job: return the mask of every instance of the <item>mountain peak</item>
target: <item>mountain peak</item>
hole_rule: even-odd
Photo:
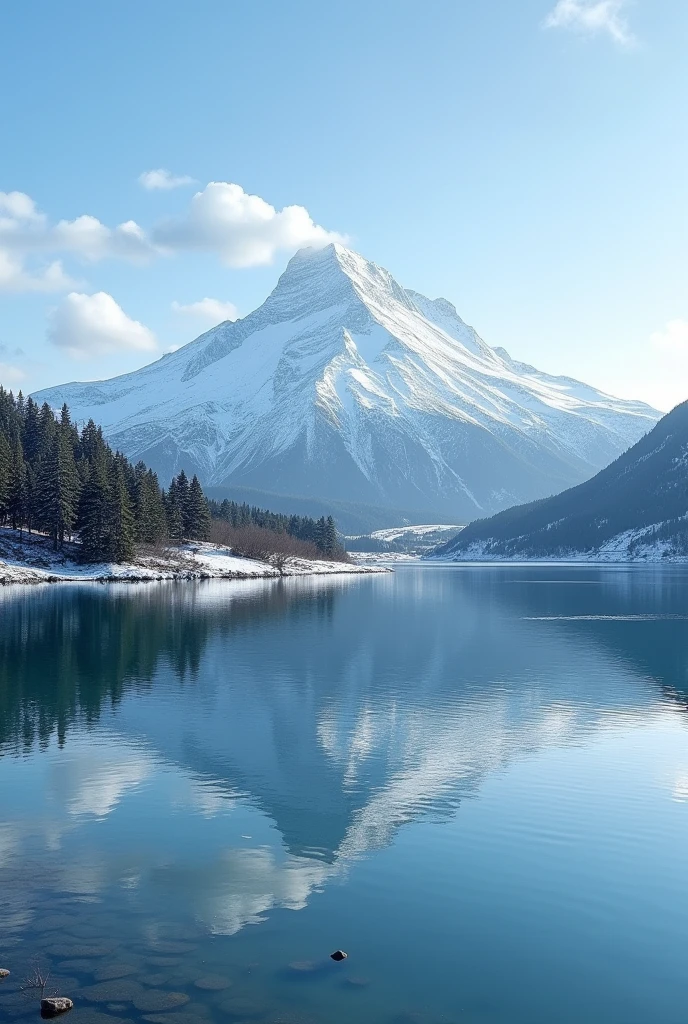
[[[402,287],[389,272],[338,242],[319,248],[302,249],[292,257],[266,302],[239,321],[221,324],[165,360],[113,381],[57,387],[38,396],[58,408],[65,400],[78,421],[96,417],[111,441],[133,459],[143,458],[166,478],[181,467],[198,473],[204,483],[359,503],[444,516],[456,521],[543,496],[584,479],[634,443],[658,417],[640,404],[615,400],[581,384],[526,370],[492,350],[445,299],[431,299]]]

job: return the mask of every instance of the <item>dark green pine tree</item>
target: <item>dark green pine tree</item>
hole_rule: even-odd
[[[38,417],[38,450],[35,458],[40,459],[46,456],[50,450],[54,436],[57,430],[57,424],[53,412],[46,401],[41,407]]]
[[[179,495],[178,482],[177,478],[173,478],[166,496],[165,497],[165,503],[167,523],[167,532],[170,539],[177,542],[181,542],[183,538],[183,531],[184,523],[182,509]]]
[[[211,519],[209,507],[197,476],[194,474],[189,488],[187,521],[188,525],[187,537],[198,540],[207,540],[210,531]]]
[[[29,465],[35,466],[40,453],[40,445],[41,439],[40,435],[39,414],[39,410],[37,405],[30,396],[26,403],[23,438],[23,447],[26,461]]]
[[[167,535],[167,527],[165,507],[157,475],[150,468],[146,474],[145,485],[146,500],[145,505],[145,514],[144,539],[147,543],[154,544],[164,540]]]
[[[315,535],[314,540],[319,549],[324,552],[326,550],[327,536],[327,526],[324,516],[319,519],[315,525]]]
[[[27,494],[26,479],[26,468],[21,441],[18,435],[14,438],[11,451],[7,506],[7,512],[13,529],[18,529],[22,532],[26,507]]]
[[[339,547],[336,525],[333,517],[330,514],[325,521],[324,536],[324,544],[323,549],[326,554],[331,555],[335,554]]]
[[[153,471],[148,469],[143,462],[139,462],[134,468],[135,483],[134,488],[135,536],[137,543],[155,544],[164,539],[167,533],[166,513],[157,477]]]
[[[184,470],[182,468],[176,479],[177,498],[181,515],[182,525],[181,539],[191,536],[190,506],[189,501],[189,481]]]
[[[129,498],[122,457],[116,457],[111,464],[109,475],[110,509],[108,536],[108,557],[115,562],[124,562],[132,559],[134,555],[134,519]]]
[[[25,521],[29,536],[35,527],[36,507],[36,472],[32,464],[27,461],[25,462],[26,480]]]
[[[11,448],[4,432],[0,431],[0,521],[4,521],[7,514],[10,485],[10,475],[12,456]]]
[[[79,509],[78,526],[84,562],[102,562],[110,556],[110,536],[111,502],[105,454],[104,450],[95,457],[85,482],[81,497]]]
[[[55,551],[63,544],[66,533],[70,533],[75,523],[79,496],[79,481],[69,436],[60,429],[55,428],[49,450],[41,459],[37,476],[35,501],[37,522],[50,535]]]

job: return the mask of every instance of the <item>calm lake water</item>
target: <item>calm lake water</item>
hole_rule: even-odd
[[[686,1024],[688,1009],[688,568],[406,567],[389,576],[344,579],[2,589],[0,601],[0,964],[13,972],[0,987],[0,1019],[34,1019],[37,1007],[16,989],[31,959],[38,956],[76,1003],[71,1024],[206,1024],[229,1021],[413,1024]],[[327,958],[338,946],[350,954],[342,965]]]

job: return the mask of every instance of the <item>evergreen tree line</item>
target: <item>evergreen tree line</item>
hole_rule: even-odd
[[[299,540],[313,544],[326,556],[339,556],[343,550],[339,542],[335,522],[332,516],[316,518],[276,513],[245,503],[241,504],[226,499],[221,502],[210,500],[208,504],[213,518],[227,522],[235,529],[256,526],[274,533],[285,533]]]
[[[156,544],[165,540],[206,539],[210,529],[210,511],[198,479],[189,480],[183,471],[173,479],[167,492],[160,487],[156,474],[141,461],[134,465],[121,453],[112,450],[103,437],[101,429],[91,419],[80,432],[72,422],[66,404],[57,417],[46,402],[40,408],[30,397],[16,396],[0,387],[0,523],[21,531],[49,534],[55,550],[78,534],[83,559],[88,562],[107,561],[123,562],[133,558],[136,544]]]

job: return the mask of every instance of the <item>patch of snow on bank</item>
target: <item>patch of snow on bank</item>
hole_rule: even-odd
[[[207,543],[189,544],[180,549],[170,548],[154,554],[142,554],[132,563],[104,563],[85,565],[76,561],[77,545],[67,545],[67,552],[53,552],[46,538],[34,535],[21,541],[14,531],[0,528],[0,584],[54,582],[115,582],[184,579],[252,579],[315,575],[354,574],[386,571],[382,568],[366,565],[290,558],[281,572],[265,562],[233,555],[229,548]]]

